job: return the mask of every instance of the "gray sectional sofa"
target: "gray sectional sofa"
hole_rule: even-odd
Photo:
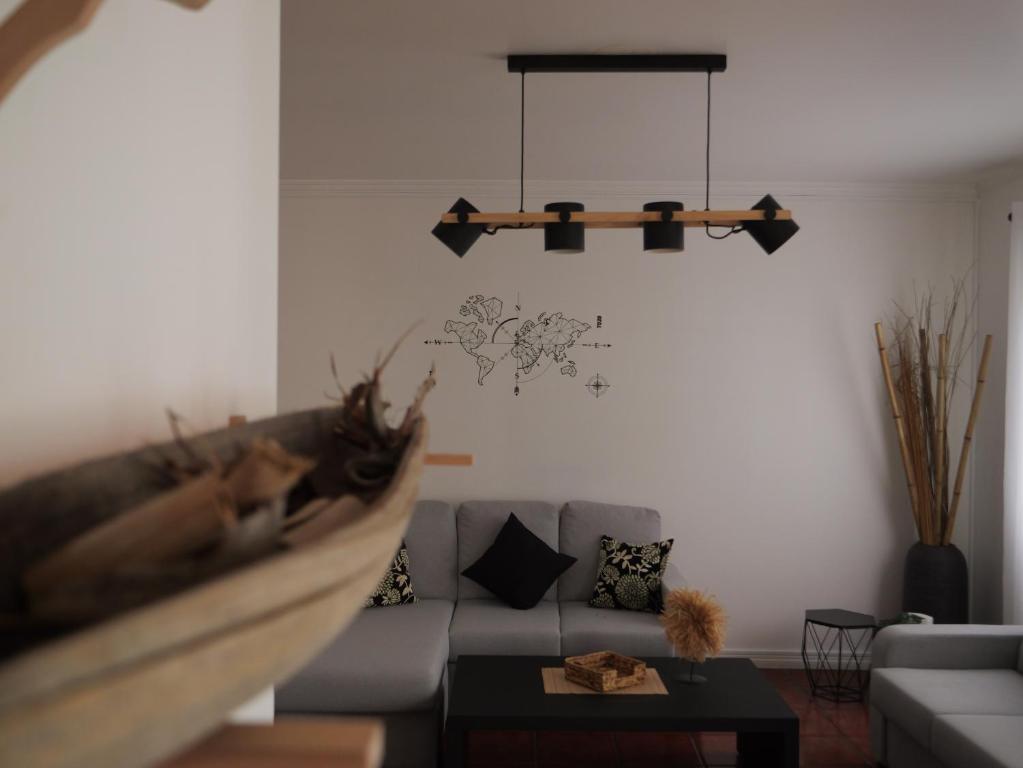
[[[908,625],[888,627],[879,633],[873,645],[870,696],[870,723],[872,751],[880,764],[892,768],[1023,768],[1023,626],[947,625]]]
[[[275,693],[278,713],[369,714],[383,718],[387,728],[386,766],[435,766],[439,754],[448,681],[456,674],[458,655],[492,654],[564,656],[609,649],[632,655],[667,656],[672,652],[655,614],[588,607],[597,575],[599,539],[605,534],[634,544],[661,540],[660,515],[653,509],[571,501],[561,509],[543,502],[465,502],[456,510],[446,502],[419,501],[406,536],[412,582],[418,603],[367,609],[325,651]],[[460,572],[485,553],[512,512],[535,534],[553,548],[577,558],[536,607],[525,611],[509,608]],[[678,570],[670,560],[663,588],[682,586]]]

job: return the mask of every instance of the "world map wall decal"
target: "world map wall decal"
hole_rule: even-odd
[[[445,337],[423,340],[426,345],[458,345],[460,351],[472,358],[475,364],[474,374],[478,385],[504,377],[492,375],[497,368],[507,371],[514,395],[519,396],[522,386],[537,381],[548,373],[576,381],[581,365],[575,358],[587,357],[611,348],[612,344],[599,341],[580,342],[580,338],[595,328],[603,329],[603,317],[598,315],[594,324],[570,317],[562,312],[541,312],[535,315],[524,311],[518,296],[513,306],[515,310],[505,315],[505,303],[500,297],[477,294],[467,298],[457,311],[461,319],[448,319],[443,326]],[[592,376],[587,376],[583,386],[592,394]],[[609,387],[604,376],[599,376],[603,387]]]

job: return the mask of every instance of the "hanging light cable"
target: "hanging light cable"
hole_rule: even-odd
[[[711,81],[712,71],[708,68],[707,73],[706,126],[705,165],[705,211],[711,211],[709,203],[710,191],[711,125]],[[742,230],[742,224],[728,227],[729,231],[720,235],[713,234],[710,226],[721,226],[717,225],[705,224],[705,233],[713,239],[722,240]]]
[[[524,167],[525,137],[525,78],[526,72],[523,68],[520,73],[520,166],[519,189],[519,213],[525,213],[524,206]],[[535,223],[518,223],[488,227],[484,227],[483,232],[488,235],[495,235],[499,229],[529,229],[534,227]]]

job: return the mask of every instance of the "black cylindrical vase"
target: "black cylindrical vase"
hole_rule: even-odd
[[[917,542],[908,550],[905,561],[903,600],[903,611],[922,613],[933,617],[935,623],[969,623],[968,573],[966,560],[962,552],[954,545],[941,546],[929,545]]]
[[[557,223],[544,223],[545,252],[561,253],[583,253],[585,245],[585,226],[582,222],[570,222],[571,213],[584,211],[584,205],[576,202],[556,202],[547,204],[543,207],[545,212],[558,212],[561,220]]]

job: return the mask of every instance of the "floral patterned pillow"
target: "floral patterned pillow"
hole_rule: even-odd
[[[590,603],[591,607],[620,609],[660,613],[663,607],[661,589],[661,584],[674,539],[642,545],[629,544],[604,535],[600,542],[597,580]]]
[[[409,559],[406,545],[403,541],[387,573],[383,577],[374,593],[367,598],[364,604],[365,608],[381,606],[403,605],[417,602],[412,586],[409,570]]]

